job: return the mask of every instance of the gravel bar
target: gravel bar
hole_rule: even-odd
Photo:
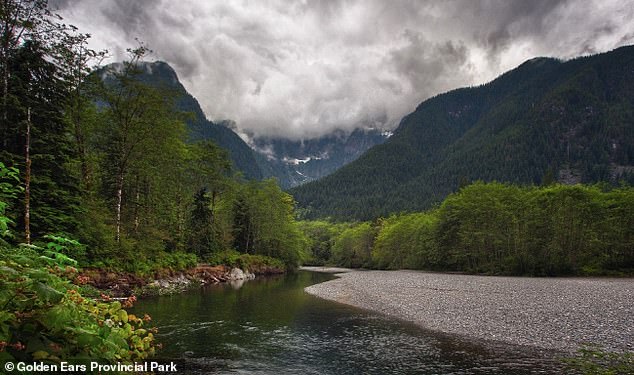
[[[305,292],[322,298],[374,311],[416,323],[423,328],[472,338],[574,352],[585,342],[601,345],[610,350],[634,350],[634,279],[582,278],[535,278],[478,276],[434,273],[415,271],[358,271],[342,270],[337,279],[307,287]],[[319,267],[306,270],[320,271]]]

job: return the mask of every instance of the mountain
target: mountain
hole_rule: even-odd
[[[176,97],[176,109],[191,114],[185,119],[190,141],[205,140],[212,140],[221,147],[227,150],[235,168],[243,173],[246,178],[259,179],[275,177],[284,189],[323,177],[355,159],[372,146],[382,143],[387,139],[387,133],[374,129],[356,130],[350,133],[340,131],[320,138],[300,141],[294,141],[281,138],[270,138],[264,137],[254,138],[251,147],[234,132],[235,124],[229,120],[213,122],[206,118],[197,100],[189,94],[179,80],[177,74],[169,64],[161,61],[139,63],[140,72],[138,79],[151,85],[171,90]],[[104,80],[108,78],[103,74],[111,69],[117,70],[122,68],[122,63],[115,63],[107,66],[99,72]]]
[[[277,178],[283,188],[290,188],[319,178],[328,175],[342,166],[351,162],[372,146],[383,143],[388,137],[390,133],[375,129],[357,129],[351,132],[337,131],[333,133],[319,138],[304,140],[291,140],[279,138],[263,137],[254,138],[251,144],[258,154],[258,163],[265,176],[272,176]]]
[[[462,185],[476,180],[509,182],[523,184],[540,184],[556,180],[565,183],[608,181],[614,183],[619,181],[634,182],[634,47],[628,46],[607,53],[564,61],[548,58],[534,58],[485,85],[455,90],[426,100],[412,113],[404,117],[392,136],[384,144],[373,147],[355,161],[326,177],[290,190],[307,217],[323,217],[369,219],[395,212],[428,209]]]
[[[260,179],[264,177],[253,151],[239,136],[228,127],[226,122],[214,123],[206,118],[197,100],[190,94],[186,90],[179,80],[176,73],[169,64],[161,61],[139,63],[140,73],[138,79],[151,85],[171,90],[176,97],[176,109],[190,114],[185,121],[187,126],[190,141],[207,140],[212,140],[223,149],[227,150],[236,170],[241,171],[247,179]],[[122,63],[113,63],[103,68],[100,72],[105,72],[111,69],[117,69]]]

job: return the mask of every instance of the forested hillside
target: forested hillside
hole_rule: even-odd
[[[166,63],[161,61],[151,62],[139,62],[139,66],[137,79],[151,86],[170,93],[174,98],[174,109],[186,113],[183,119],[187,127],[187,137],[190,142],[210,140],[227,151],[234,168],[242,173],[247,179],[262,179],[264,176],[257,164],[253,150],[234,132],[222,122],[216,123],[207,119],[198,102],[184,87],[179,80],[175,71]],[[122,69],[122,63],[114,63],[99,70],[95,73],[107,79],[108,74],[104,74],[109,70]]]
[[[375,146],[354,162],[327,177],[291,190],[307,218],[322,217],[368,219],[396,212],[427,209],[460,187],[477,180],[537,184],[559,181],[565,183],[607,181],[633,183],[634,176],[634,47],[624,47],[604,54],[579,58],[564,62],[547,58],[532,59],[483,86],[455,90],[424,101],[413,113],[405,116],[391,138],[384,145]]]

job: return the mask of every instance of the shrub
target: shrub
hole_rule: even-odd
[[[149,357],[155,352],[153,332],[142,327],[149,318],[142,319],[127,313],[123,307],[131,307],[133,300],[126,301],[123,305],[119,302],[102,302],[82,296],[80,288],[69,281],[78,276],[77,270],[69,266],[62,267],[58,264],[51,265],[44,257],[58,263],[66,258],[40,256],[35,248],[24,247],[0,250],[0,330],[0,361],[32,361],[57,362],[61,359],[93,359],[108,362],[124,361],[129,362]]]

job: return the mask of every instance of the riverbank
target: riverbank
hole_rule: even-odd
[[[125,298],[132,296],[140,297],[178,293],[195,287],[226,282],[242,282],[253,279],[258,276],[284,273],[285,270],[269,268],[255,270],[251,272],[247,269],[222,265],[214,266],[201,264],[193,268],[178,272],[160,272],[151,277],[141,277],[133,273],[119,272],[92,268],[84,269],[74,281],[79,284],[87,284],[105,293],[110,297]]]
[[[612,350],[634,350],[634,327],[631,320],[634,315],[634,279],[554,278],[530,278],[478,276],[432,273],[416,271],[358,271],[348,270],[336,279],[305,288],[307,293],[326,299],[374,311],[413,322],[426,329],[473,338],[570,352],[575,351],[584,343],[598,344]],[[318,267],[307,267],[306,270],[332,272]]]

